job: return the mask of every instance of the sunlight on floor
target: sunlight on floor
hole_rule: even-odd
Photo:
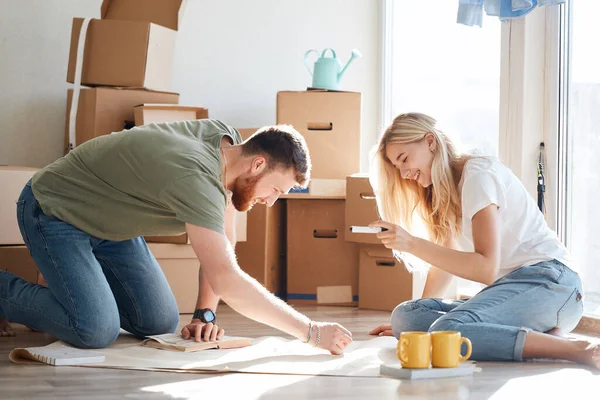
[[[234,374],[218,375],[213,377],[146,387],[139,389],[144,392],[161,393],[179,399],[196,399],[209,393],[218,393],[220,398],[226,399],[235,398],[242,398],[250,400],[259,399],[271,391],[279,388],[297,383],[312,377],[309,376],[275,375],[244,374],[239,373]]]
[[[489,398],[489,400],[512,399],[521,399],[524,393],[528,393],[537,398],[548,398],[547,396],[558,399],[564,399],[573,398],[574,395],[578,395],[586,393],[596,393],[600,382],[600,378],[589,371],[583,369],[565,368],[560,370],[548,373],[511,379]]]

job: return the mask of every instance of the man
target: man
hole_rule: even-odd
[[[176,331],[179,320],[177,305],[165,277],[142,236],[187,233],[201,266],[197,311],[190,323],[182,329],[182,336],[199,340],[213,340],[224,333],[215,323],[215,312],[219,298],[245,316],[276,328],[312,345],[340,354],[352,340],[350,332],[338,324],[313,322],[281,301],[238,267],[234,252],[235,209],[247,212],[256,202],[270,205],[296,185],[306,185],[310,172],[310,157],[304,138],[290,126],[264,127],[243,143],[238,131],[215,119],[146,125],[88,141],[36,174],[25,187],[17,204],[18,223],[26,245],[49,287],[29,283],[6,272],[0,272],[0,316],[7,332],[7,321],[21,323],[82,348],[101,348],[113,343],[122,328],[140,337]]]

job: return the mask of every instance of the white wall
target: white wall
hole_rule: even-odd
[[[343,90],[360,91],[363,95],[363,151],[367,151],[375,142],[379,104],[379,2],[372,0],[267,0],[218,2],[206,0],[188,0],[178,39],[175,63],[174,90],[181,94],[181,103],[208,106],[210,116],[237,127],[256,127],[276,123],[276,93],[280,90],[303,90],[312,83],[303,63],[303,56],[307,49],[333,47],[344,64],[348,60],[352,48],[357,48],[364,54],[347,71],[342,81]],[[65,112],[66,72],[72,17],[98,17],[101,0],[19,0],[0,0],[0,94],[0,164],[42,167],[61,156],[64,131]],[[363,171],[368,161],[363,157]]]

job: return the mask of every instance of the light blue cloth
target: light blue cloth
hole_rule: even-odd
[[[563,3],[567,0],[459,0],[459,5],[457,15],[457,22],[464,25],[471,26],[482,26],[484,10],[486,15],[498,17],[502,21],[523,17],[532,11],[537,7],[558,5]]]

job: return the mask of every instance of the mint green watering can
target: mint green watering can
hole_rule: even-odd
[[[314,49],[306,52],[304,58],[304,62],[307,69],[313,78],[311,87],[316,88],[332,90],[340,90],[340,80],[348,67],[354,59],[362,57],[362,55],[357,49],[353,49],[350,59],[343,68],[336,55],[335,50],[328,48],[322,51],[320,58],[318,55],[319,53]],[[314,65],[314,71],[312,71],[308,63],[308,58],[312,51],[316,53],[318,58]],[[326,57],[326,53],[329,49],[331,53],[332,57]]]

